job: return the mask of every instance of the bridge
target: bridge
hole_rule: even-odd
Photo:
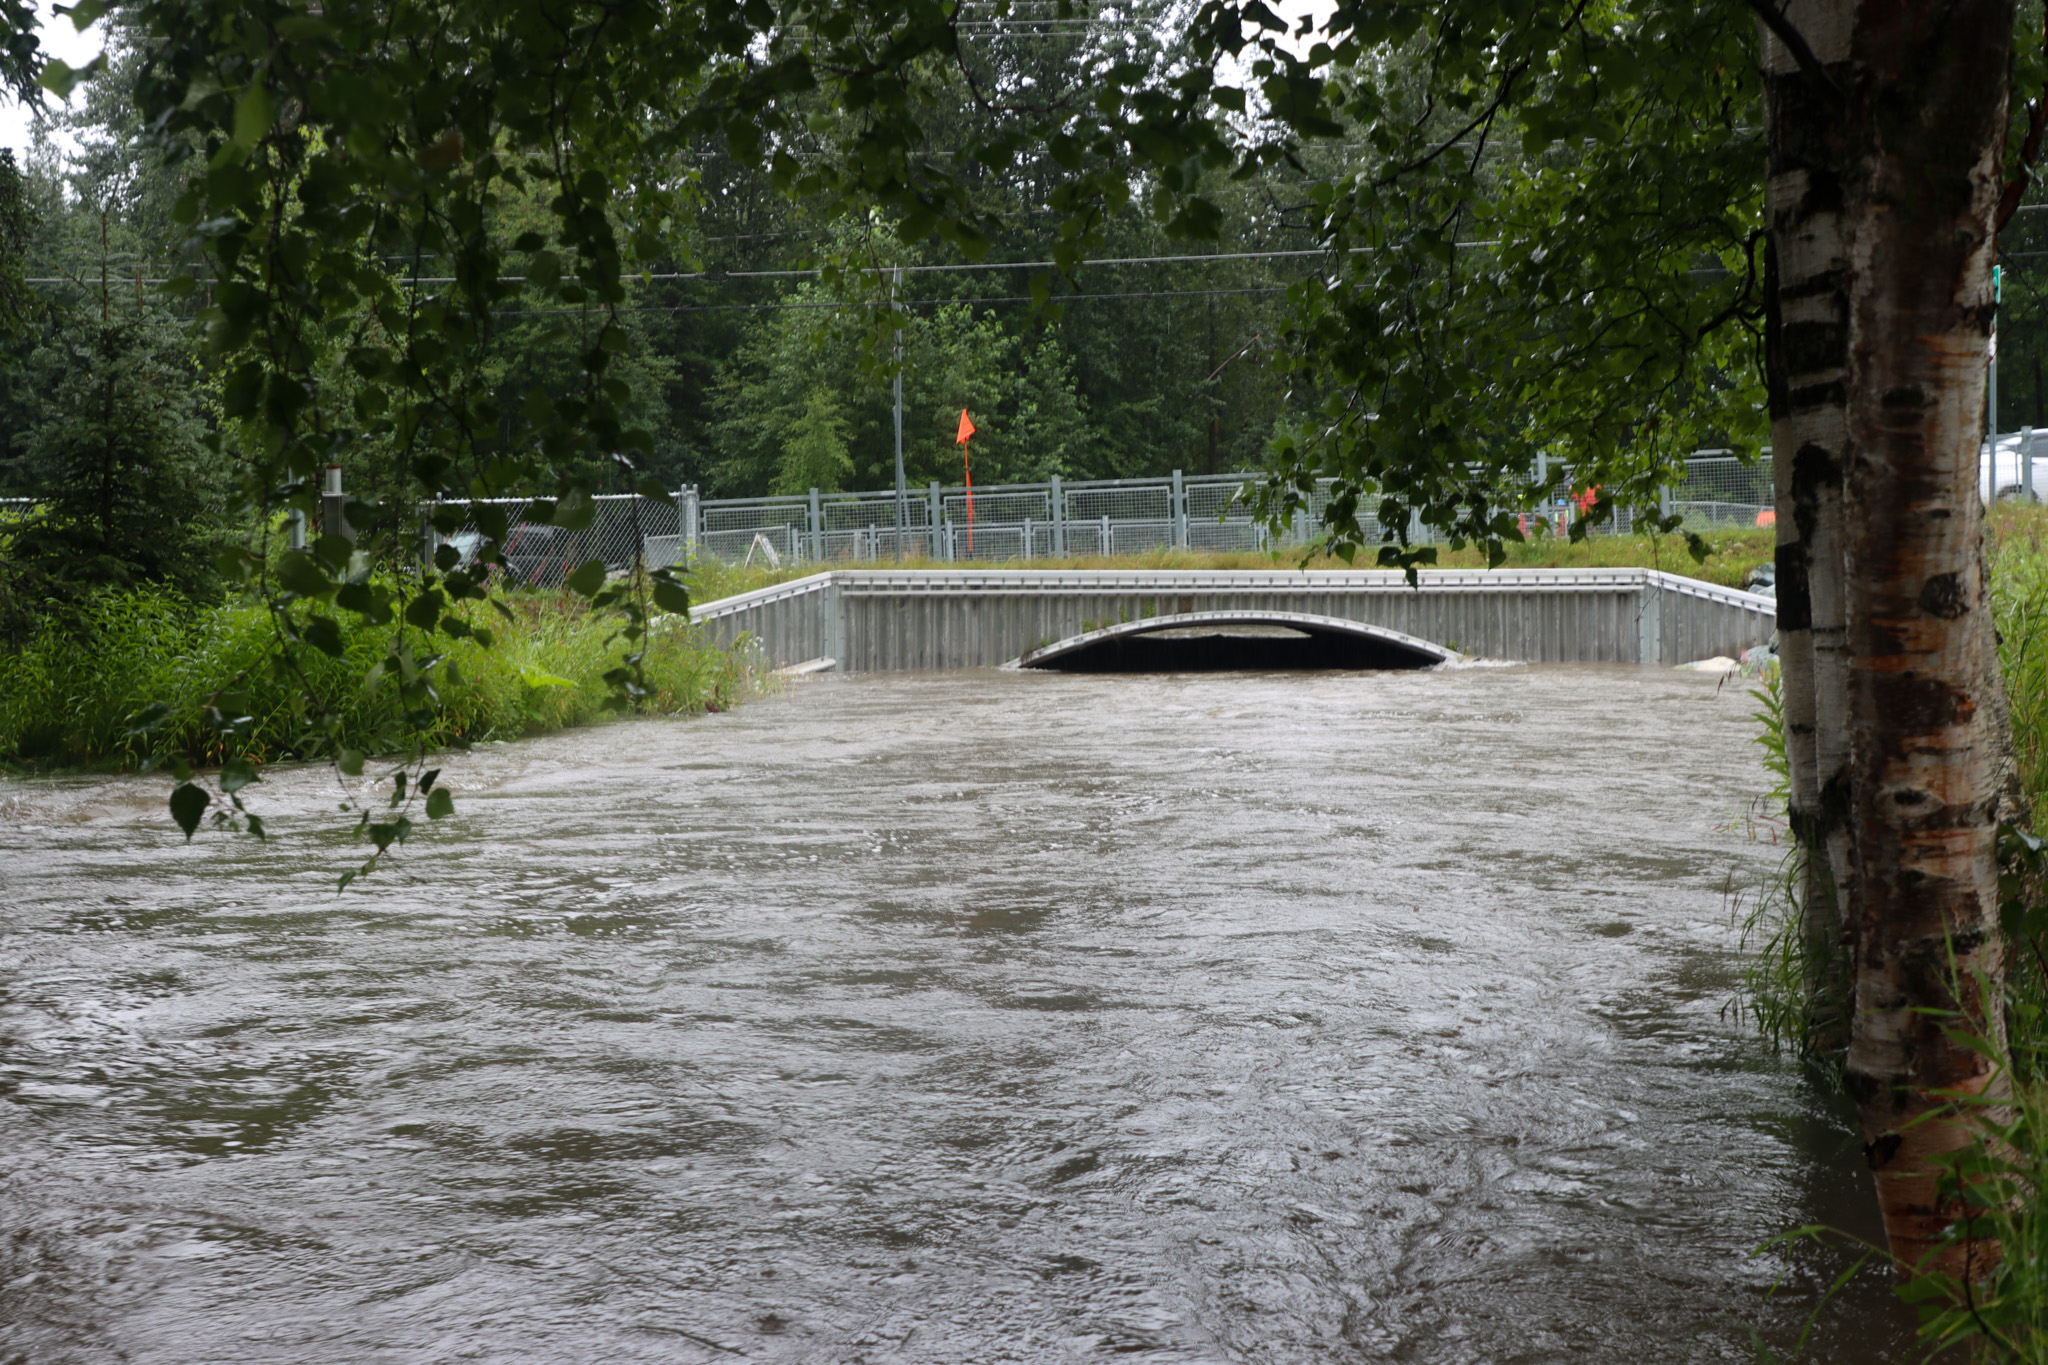
[[[851,672],[914,671],[1000,666],[1079,670],[1281,667],[1422,668],[1459,656],[1525,661],[1670,664],[1741,651],[1768,641],[1776,625],[1772,599],[1650,569],[1555,569],[1424,571],[1413,588],[1398,571],[1175,570],[1101,571],[836,569],[701,606],[691,614],[715,642],[729,645],[750,637],[776,668],[803,665]]]

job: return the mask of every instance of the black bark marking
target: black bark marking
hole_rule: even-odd
[[[1787,372],[1795,375],[1846,368],[1848,359],[1847,328],[1841,321],[1805,321],[1785,324],[1780,332]]]
[[[1798,631],[1811,629],[1812,618],[1807,556],[1803,542],[1779,543],[1776,550],[1777,627],[1781,631]]]
[[[1892,718],[1894,733],[1901,735],[1923,734],[1951,727],[1966,721],[1976,710],[1967,696],[1940,679],[1909,675],[1874,674],[1867,683],[1875,713]]]
[[[1971,607],[1959,573],[1951,572],[1929,577],[1919,597],[1920,608],[1938,619],[1953,620],[1967,613]]]
[[[1821,408],[1845,406],[1847,399],[1847,390],[1845,384],[1839,380],[1826,383],[1806,386],[1789,390],[1786,401],[1790,411],[1805,411]]]
[[[1883,407],[1901,407],[1926,408],[1930,405],[1924,390],[1917,383],[1892,387],[1886,390],[1879,401]]]

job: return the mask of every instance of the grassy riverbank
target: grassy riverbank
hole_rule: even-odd
[[[1566,568],[1629,567],[1656,568],[1727,586],[1740,587],[1750,569],[1773,558],[1774,532],[1768,529],[1722,531],[1705,537],[1716,552],[1703,563],[1694,562],[1679,537],[1602,536],[1576,544],[1550,535],[1508,547],[1507,568],[1560,567]],[[1309,558],[1305,565],[1299,553],[1210,553],[1161,549],[1136,555],[1047,558],[967,565],[920,559],[905,560],[900,567],[914,569],[994,568],[1048,571],[1103,569],[1227,570],[1274,569],[1324,571],[1372,567],[1370,554],[1362,554],[1355,566],[1323,554]],[[708,560],[691,571],[692,595],[703,603],[803,577],[818,571],[816,564],[779,568],[732,566]],[[1440,551],[1439,568],[1484,568],[1486,561],[1482,550]],[[899,568],[893,561],[876,567]]]
[[[571,594],[515,594],[506,599],[510,621],[491,611],[477,617],[496,634],[489,650],[465,639],[449,648],[455,671],[437,683],[442,705],[432,722],[421,726],[403,716],[392,687],[365,687],[362,681],[384,652],[387,631],[350,629],[351,614],[341,612],[345,649],[340,659],[302,650],[308,688],[271,672],[273,627],[262,607],[244,602],[197,609],[167,593],[131,592],[97,596],[61,625],[54,620],[17,652],[0,655],[0,763],[21,768],[120,767],[177,754],[201,766],[221,761],[220,740],[205,714],[207,698],[249,721],[241,752],[258,761],[311,756],[335,747],[386,749],[394,732],[427,747],[519,736],[590,723],[607,715],[604,673],[618,665],[622,644],[608,639],[618,620],[592,611]],[[720,709],[737,701],[747,683],[739,659],[680,632],[658,633],[648,646],[649,709],[666,715]],[[135,715],[157,701],[186,706],[147,735],[132,733]],[[308,689],[318,710],[336,715],[340,729],[329,739],[308,730]]]

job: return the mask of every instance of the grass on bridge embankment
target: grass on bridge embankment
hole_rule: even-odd
[[[1620,567],[1656,568],[1738,588],[1751,568],[1772,558],[1774,534],[1769,528],[1712,533],[1706,538],[1715,551],[1704,563],[1694,563],[1680,537],[1602,536],[1576,544],[1553,536],[1510,546],[1506,568],[1554,567],[1565,568]],[[871,567],[918,569],[998,568],[1020,570],[1159,569],[1188,570],[1306,569],[1311,572],[1373,567],[1371,553],[1361,553],[1355,565],[1321,554],[1304,560],[1299,551],[1274,553],[1159,550],[1136,555],[1024,559],[1002,562],[948,563],[915,558],[898,565],[887,561]],[[817,573],[817,565],[776,568],[725,565],[712,562],[692,571],[692,598],[705,603]],[[1441,548],[1437,568],[1484,568],[1484,553],[1475,549],[1454,552]]]

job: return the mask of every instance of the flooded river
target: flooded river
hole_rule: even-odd
[[[1578,667],[1365,674],[1049,675],[986,673],[809,680],[734,712],[691,722],[638,722],[482,750],[448,764],[460,808],[359,891],[333,892],[348,857],[330,773],[279,773],[255,790],[274,819],[270,843],[166,834],[161,777],[0,783],[0,1362],[59,1363],[812,1362],[1748,1361],[1753,1331],[1788,1346],[1838,1260],[1749,1253],[1773,1234],[1809,1221],[1875,1231],[1846,1116],[1723,1014],[1737,977],[1730,891],[1756,883],[1778,856],[1734,827],[1764,781],[1744,690],[1687,673]],[[1874,1278],[1820,1314],[1820,1360],[1903,1360],[1899,1314]]]

